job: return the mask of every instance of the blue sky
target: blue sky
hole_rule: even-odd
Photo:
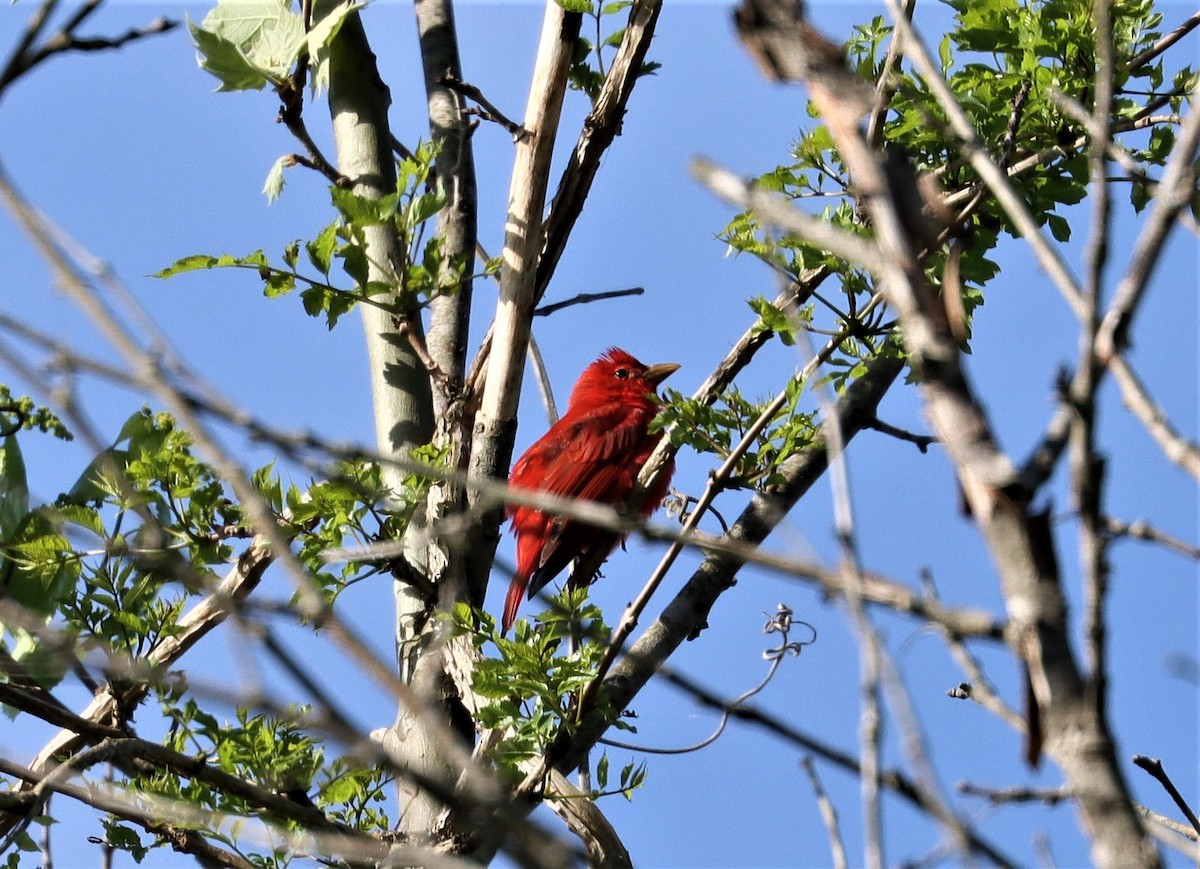
[[[0,104],[0,161],[30,200],[118,273],[188,362],[233,401],[282,426],[369,443],[373,429],[360,327],[349,317],[334,332],[304,315],[298,299],[264,300],[251,273],[199,273],[163,282],[146,277],[185,254],[279,252],[288,241],[313,235],[332,218],[322,178],[293,168],[282,200],[268,206],[259,189],[275,158],[294,149],[268,93],[215,94],[215,82],[198,69],[185,30],[110,54],[55,58],[9,91]],[[669,385],[690,393],[752,321],[746,297],[776,292],[773,275],[750,259],[731,257],[715,237],[733,213],[689,178],[687,160],[700,154],[747,176],[786,162],[799,125],[810,125],[802,90],[763,82],[733,36],[727,5],[667,3],[650,56],[664,67],[637,87],[621,136],[608,156],[547,298],[643,285],[643,297],[570,309],[534,325],[561,404],[579,370],[607,346],[618,344],[648,362],[681,362]],[[640,866],[820,866],[830,862],[826,836],[794,748],[736,721],[714,745],[698,754],[649,758],[649,781],[628,806],[619,796],[602,803]],[[1197,578],[1194,563],[1143,544],[1123,541],[1113,550],[1112,701],[1121,759],[1139,753],[1161,757],[1186,795],[1197,795],[1197,688],[1169,675],[1168,656],[1197,650]],[[820,738],[853,752],[858,724],[857,653],[844,613],[804,584],[748,569],[714,609],[709,632],[680,650],[671,665],[731,698],[757,682],[765,670],[763,616],[784,601],[818,630],[819,641],[786,664],[756,703]],[[960,515],[952,470],[944,457],[868,432],[853,443],[848,460],[864,566],[912,583],[928,567],[947,601],[1002,610],[994,571],[972,524]],[[1035,444],[1052,412],[1055,372],[1076,356],[1071,313],[1027,253],[1010,243],[997,253],[1003,269],[977,318],[970,369],[1004,445],[1018,461]],[[943,697],[962,678],[937,635],[911,621],[884,618],[879,624],[922,714],[935,765],[947,782],[1054,787],[1061,780],[1050,763],[1032,775],[1019,763],[1020,740],[982,708]],[[1176,237],[1136,327],[1133,361],[1180,428],[1195,435],[1197,413],[1196,260],[1194,239]],[[1103,391],[1102,446],[1111,453],[1111,512],[1120,519],[1144,518],[1171,534],[1196,539],[1196,492],[1123,409],[1111,384]],[[521,116],[542,10],[537,4],[469,3],[458,9],[465,77],[512,117]],[[84,351],[115,358],[65,298],[4,214],[0,215],[0,312],[28,319]],[[410,6],[379,2],[364,14],[392,98],[394,131],[408,145],[425,134],[424,101]],[[1033,862],[1033,833],[1045,832],[1062,867],[1087,863],[1086,847],[1070,807],[1016,806],[989,812],[981,802],[955,799],[957,806],[1020,863]],[[716,719],[671,687],[651,687],[637,699],[641,744],[687,745],[709,734]],[[480,240],[493,254],[501,247],[512,143],[500,127],[482,126],[474,136],[480,183]],[[805,498],[770,543],[772,551],[836,558],[829,484],[823,481]],[[635,542],[610,562],[594,596],[613,621],[656,561],[657,550]],[[82,450],[25,438],[32,489],[47,500],[69,485],[88,461]],[[388,656],[390,587],[383,581],[363,584],[344,598],[343,615]],[[938,839],[905,806],[887,801],[888,860],[919,859]],[[355,699],[353,714],[368,729],[390,723],[388,698],[331,658],[323,677]],[[862,853],[857,781],[818,763],[853,855]],[[87,411],[110,438],[144,398],[88,382]],[[93,30],[114,33],[162,13],[201,20],[207,9],[124,2],[97,15]],[[749,395],[767,396],[803,359],[781,346],[763,355],[740,386]],[[1053,493],[1060,551],[1076,614],[1081,610],[1068,496],[1060,481]],[[816,3],[813,21],[835,39],[883,9],[878,4]],[[100,832],[76,819],[55,834],[59,865],[95,865],[96,851],[82,839]],[[216,635],[189,662],[214,681],[239,660],[234,637]],[[880,411],[885,421],[924,431],[916,392],[897,386]],[[531,382],[524,393],[517,449],[532,443],[546,424]],[[35,753],[40,736],[19,723],[0,728],[0,752],[19,757]],[[712,459],[684,453],[674,485],[695,495],[701,490]],[[1002,654],[984,651],[993,678],[1008,701],[1020,704],[1016,675]],[[0,52],[7,52],[32,7],[24,3],[0,10]],[[1130,765],[1127,774],[1141,802],[1174,816],[1159,787]],[[1109,286],[1138,227],[1126,208],[1118,224]],[[559,146],[572,144],[588,104],[571,92]],[[936,42],[947,19],[943,6],[921,5],[917,24]],[[1088,213],[1074,208],[1069,261],[1078,272]],[[272,457],[227,432],[224,441],[254,467]],[[698,560],[687,555],[650,608],[656,612]],[[477,285],[474,336],[485,332],[492,287]],[[308,107],[309,128],[331,153],[322,104]],[[895,721],[888,726],[888,763],[900,762]],[[1192,10],[1163,3],[1167,27]],[[488,600],[497,611],[505,582],[498,576]],[[499,555],[513,557],[507,536]],[[736,495],[722,507],[736,515]]]

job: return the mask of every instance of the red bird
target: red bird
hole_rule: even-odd
[[[623,503],[633,488],[639,470],[662,437],[660,433],[648,434],[648,426],[661,407],[655,388],[680,366],[668,363],[646,366],[622,349],[611,348],[584,370],[571,393],[566,414],[514,464],[509,481],[510,486],[617,506]],[[574,559],[589,555],[594,547],[606,542],[607,534],[601,529],[550,515],[530,507],[510,506],[507,511],[517,540],[517,566],[507,594],[501,632],[508,633],[523,597],[532,597]],[[659,477],[638,511],[643,518],[651,514],[665,496],[674,467],[673,461]]]

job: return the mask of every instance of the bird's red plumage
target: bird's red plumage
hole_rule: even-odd
[[[659,383],[678,366],[670,365],[645,366],[625,351],[613,347],[585,369],[573,388],[565,415],[515,462],[509,480],[511,486],[620,506],[632,491],[638,472],[662,436],[648,434],[648,427],[660,407],[655,391]],[[517,541],[517,566],[506,599],[501,629],[507,634],[523,597],[539,590],[576,558],[590,554],[593,547],[609,539],[603,531],[571,520],[558,519],[530,507],[509,507],[508,512]],[[664,470],[638,510],[641,516],[648,516],[665,496],[673,469],[673,463]]]

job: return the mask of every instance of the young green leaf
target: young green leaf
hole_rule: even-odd
[[[285,185],[284,169],[293,165],[293,161],[289,154],[278,158],[272,166],[265,180],[262,192],[266,197],[269,204],[274,202],[281,194]]]

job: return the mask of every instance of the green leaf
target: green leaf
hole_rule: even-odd
[[[270,82],[267,74],[250,60],[236,44],[216,34],[198,26],[189,20],[188,26],[197,49],[200,67],[214,76],[221,82],[218,91],[261,90]]]
[[[799,319],[793,317],[763,297],[759,296],[748,300],[748,304],[760,318],[760,322],[754,326],[756,331],[770,331],[777,334],[786,346],[792,346],[795,341],[795,326]]]
[[[1069,242],[1071,235],[1071,228],[1069,223],[1065,218],[1060,215],[1050,213],[1047,217],[1047,222],[1052,236],[1058,241],[1064,243]]]
[[[623,28],[608,35],[601,44],[604,46],[614,48],[619,47],[624,38],[625,29]]]
[[[6,595],[27,608],[45,615],[52,613],[67,593],[72,590],[80,571],[79,560],[71,556],[70,542],[60,532],[45,510],[37,510],[27,514],[18,526],[4,541],[3,549],[8,568]]]
[[[365,250],[357,245],[346,245],[337,252],[337,256],[342,259],[344,272],[360,287],[364,286],[368,283],[369,269],[369,263]]]
[[[391,216],[387,209],[389,205],[394,214],[395,201],[386,204],[384,200],[378,200],[357,195],[351,191],[336,187],[330,187],[331,201],[348,222],[359,227],[376,225],[389,221]]]
[[[29,494],[24,461],[16,437],[9,435],[0,447],[0,537],[7,538],[29,512]]]
[[[127,454],[123,451],[109,449],[102,452],[92,461],[66,494],[61,498],[64,504],[84,506],[102,501],[116,490],[116,486],[110,475],[110,471],[123,467],[127,459]]]
[[[152,277],[164,279],[183,273],[203,269],[211,269],[218,265],[219,258],[211,255],[203,255],[199,254],[185,257],[176,261],[169,266],[153,274]]]
[[[188,23],[201,56],[201,66],[219,79],[222,83],[218,90],[260,89],[268,83],[280,83],[285,80],[305,44],[303,22],[292,9],[289,0],[221,0],[208,14],[200,27]]]
[[[308,34],[306,41],[307,50],[310,60],[310,85],[315,94],[329,87],[329,47],[346,19],[350,14],[365,7],[365,3],[352,0],[344,0],[315,22]],[[318,4],[317,10],[324,4]]]
[[[205,269],[239,267],[245,268],[264,269],[268,267],[268,261],[262,249],[244,257],[237,257],[227,254],[219,256],[205,255],[191,255],[180,259],[169,266],[153,274],[152,277],[164,279],[183,273]]]
[[[265,278],[263,291],[266,298],[275,298],[290,293],[295,289],[296,283],[295,277],[290,273],[272,269]]]
[[[592,12],[593,6],[591,0],[554,0],[564,11],[571,13],[588,13]]]
[[[446,203],[447,197],[440,189],[435,193],[429,193],[415,196],[406,210],[405,219],[406,228],[415,228],[437,214]]]
[[[322,790],[321,794],[323,801],[327,804],[345,803],[359,794],[363,787],[358,780],[349,776],[343,776],[327,783]]]
[[[306,251],[313,266],[319,270],[323,275],[328,276],[331,267],[333,254],[338,242],[337,234],[338,224],[335,222],[323,229],[317,238],[306,243]]]

